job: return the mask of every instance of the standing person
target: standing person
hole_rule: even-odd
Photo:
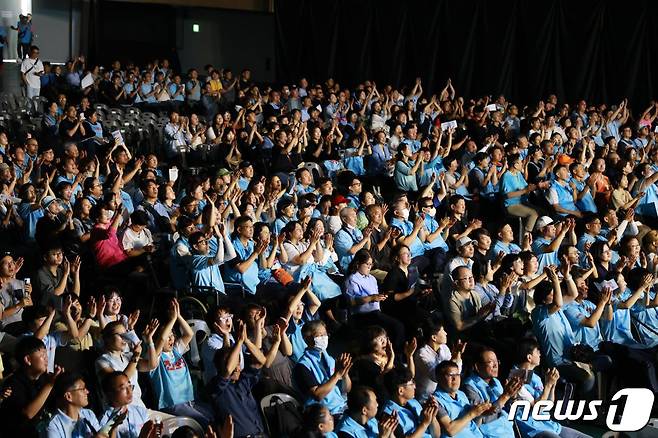
[[[31,99],[36,96],[40,96],[41,81],[40,77],[44,72],[43,62],[38,57],[40,52],[38,46],[31,46],[28,57],[23,60],[21,66],[21,76],[25,89],[25,94],[27,98]]]
[[[33,40],[32,23],[32,15],[30,14],[24,15],[20,13],[19,20],[16,26],[11,26],[11,29],[18,31],[17,40],[17,52],[19,60],[23,60],[27,55]]]

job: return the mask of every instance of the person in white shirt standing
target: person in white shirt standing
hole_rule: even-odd
[[[39,58],[39,48],[36,46],[31,46],[29,56],[22,61],[21,68],[21,74],[22,80],[26,88],[26,96],[31,99],[36,96],[40,95],[41,82],[40,77],[44,72],[44,68],[42,62]]]

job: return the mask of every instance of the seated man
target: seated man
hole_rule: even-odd
[[[461,377],[458,365],[451,361],[444,361],[437,366],[436,371],[437,390],[435,391],[434,396],[439,404],[437,416],[442,432],[442,436],[450,436],[462,438],[483,438],[482,434],[475,420],[491,408],[491,403],[487,402],[475,405],[471,405],[466,395],[459,389],[461,382]]]
[[[46,433],[48,438],[81,438],[95,436],[100,429],[100,425],[96,416],[92,410],[86,408],[89,403],[88,397],[89,391],[81,375],[69,372],[64,372],[57,377],[53,390],[53,394],[56,406],[55,414],[51,419],[48,425]]]
[[[579,196],[574,183],[570,183],[571,177],[568,167],[564,164],[558,164],[553,171],[555,178],[547,192],[547,198],[548,202],[553,208],[557,214],[563,217],[569,215],[579,218],[583,215],[576,205],[576,201]]]
[[[47,420],[45,404],[52,390],[56,378],[63,370],[57,366],[54,373],[47,375],[48,360],[45,346],[41,340],[32,336],[23,337],[16,345],[15,354],[19,369],[2,383],[5,388],[11,388],[11,395],[0,404],[0,420],[3,426],[2,434],[10,437],[33,438],[38,436],[37,428]]]
[[[483,307],[479,294],[475,290],[475,281],[471,269],[465,266],[461,266],[454,269],[451,274],[453,284],[453,288],[448,303],[448,317],[454,328],[458,332],[462,332],[470,329],[485,319],[496,307],[496,303],[493,301]]]
[[[238,327],[238,340],[229,348],[224,348],[215,353],[214,362],[218,373],[216,378],[211,383],[209,388],[213,402],[216,418],[225,418],[230,414],[234,420],[235,436],[241,437],[246,436],[261,436],[266,432],[260,416],[260,409],[251,391],[260,379],[260,370],[264,363],[255,361],[243,370],[240,365],[240,358],[243,345],[246,345],[248,349],[257,348],[247,341],[247,330],[246,325],[242,324]],[[251,354],[255,358],[262,355]]]
[[[263,242],[257,245],[253,239],[253,233],[254,229],[252,219],[247,216],[241,216],[235,220],[234,227],[236,236],[232,242],[236,256],[232,260],[227,271],[228,277],[231,281],[240,282],[249,294],[256,295],[256,289],[260,281],[258,277],[258,257],[265,251],[267,244]]]
[[[419,215],[413,223],[409,219],[410,212],[408,202],[403,199],[396,201],[392,208],[393,214],[390,226],[398,229],[399,233],[393,235],[398,236],[395,243],[406,245],[411,250],[412,264],[418,267],[420,273],[430,266],[430,261],[425,256],[425,247],[424,243],[427,239],[427,232],[424,219]]]
[[[192,277],[191,282],[192,287],[210,287],[222,293],[225,293],[225,288],[219,266],[225,262],[233,259],[236,255],[232,244],[229,239],[222,235],[217,226],[215,226],[213,232],[213,237],[216,243],[216,252],[213,257],[210,253],[210,241],[208,236],[202,231],[195,231],[189,237],[189,243],[191,247],[192,254],[188,257],[188,261]]]
[[[558,258],[558,251],[565,237],[569,234],[569,241],[572,245],[576,243],[576,237],[574,232],[575,226],[575,221],[570,218],[561,223],[556,226],[554,220],[547,216],[543,216],[535,223],[535,228],[538,234],[532,244],[532,251],[537,255],[539,264],[538,269],[540,272],[545,266],[552,265],[560,266],[560,261]]]
[[[383,438],[394,437],[393,433],[398,425],[397,418],[390,416],[385,419],[380,430],[376,416],[378,411],[378,405],[377,398],[373,390],[364,386],[354,388],[348,398],[348,408],[337,427],[337,433],[340,438]]]
[[[305,405],[319,402],[327,406],[333,415],[342,413],[346,407],[346,399],[344,394],[349,392],[351,388],[351,380],[349,376],[349,371],[352,365],[352,360],[350,354],[342,354],[337,365],[334,358],[326,352],[329,340],[325,324],[321,321],[315,320],[306,323],[302,329],[302,334],[307,347],[304,353],[294,368],[293,377],[305,399]],[[342,392],[338,384],[342,380]]]
[[[4,254],[0,259],[0,322],[5,329],[9,324],[20,322],[24,308],[32,305],[32,300],[31,296],[32,288],[31,284],[26,284],[25,281],[16,279],[15,277],[18,270],[16,260],[9,254]]]
[[[134,386],[128,376],[124,373],[120,371],[114,371],[104,376],[102,383],[103,394],[109,406],[103,415],[100,421],[100,425],[105,425],[118,415],[119,411],[123,411],[126,417],[116,428],[116,438],[139,438],[142,427],[148,420],[148,411],[143,404],[134,403],[133,396],[133,390]]]
[[[538,343],[533,339],[523,339],[518,348],[519,356],[518,365],[514,369],[528,370],[533,374],[529,383],[525,383],[517,395],[517,399],[529,401],[533,405],[538,401],[555,400],[555,388],[560,376],[557,368],[549,368],[545,373],[545,386],[537,372],[532,372],[540,365],[541,355]],[[513,406],[511,412],[516,416],[516,423],[523,438],[527,438],[539,436],[543,438],[556,438],[560,437],[579,438],[587,438],[588,436],[571,428],[565,427],[553,420],[535,420],[531,414],[527,420],[522,420],[523,410],[515,410]]]
[[[339,260],[340,267],[343,272],[347,272],[348,267],[354,256],[361,248],[370,249],[371,243],[370,234],[373,232],[371,228],[365,227],[363,234],[357,227],[357,213],[355,209],[350,207],[346,207],[341,210],[339,214],[342,222],[342,226],[335,236],[334,243]]]
[[[516,397],[523,384],[519,378],[508,379],[504,387],[498,379],[499,362],[494,351],[485,347],[480,353],[474,368],[474,373],[467,378],[464,385],[464,391],[469,401],[473,406],[482,403],[491,403],[492,409],[480,417],[480,430],[485,437],[514,436],[513,422],[508,419],[508,413],[503,409],[508,401]]]
[[[385,402],[383,408],[384,414],[392,415],[396,411],[399,425],[404,437],[419,438],[440,437],[440,427],[436,416],[438,409],[438,404],[431,395],[423,406],[415,398],[415,392],[416,386],[412,372],[407,368],[397,367],[385,375],[386,385],[391,398]]]
[[[65,259],[62,247],[58,242],[53,242],[48,248],[43,256],[44,263],[37,272],[37,284],[41,294],[41,303],[44,305],[51,305],[58,309],[62,307],[61,297],[66,292],[71,292],[77,295],[80,295],[80,259],[76,258],[72,263]]]
[[[51,308],[49,310],[43,306],[30,306],[23,311],[22,319],[26,327],[27,331],[24,335],[29,336],[34,336],[43,341],[46,348],[48,359],[48,372],[53,372],[55,367],[55,356],[57,347],[67,345],[68,341],[72,339],[77,339],[80,335],[78,327],[71,314],[71,308],[72,302],[70,296],[64,303],[62,310],[62,315],[67,331],[50,331],[52,323],[56,313],[55,309]],[[82,335],[86,335],[86,330]]]

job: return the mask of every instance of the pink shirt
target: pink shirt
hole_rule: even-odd
[[[118,239],[116,229],[112,227],[96,224],[91,232],[92,247],[96,258],[97,264],[102,268],[108,268],[122,262],[128,258],[123,249]]]

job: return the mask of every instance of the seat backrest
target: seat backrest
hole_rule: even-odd
[[[173,418],[168,418],[162,421],[162,427],[163,425],[162,434],[163,437],[169,437],[179,428],[183,426],[187,426],[193,429],[197,436],[205,436],[205,432],[200,424],[195,420],[189,417],[171,417]]]
[[[199,319],[193,319],[188,321],[187,321],[189,325],[192,329],[194,333],[193,342],[190,343],[190,358],[191,362],[194,366],[198,366],[200,359],[200,345],[211,335],[211,331],[206,321]],[[198,333],[203,331],[204,335],[199,340],[198,334]]]
[[[266,396],[261,399],[260,406],[262,410],[263,410],[273,404],[280,402],[290,402],[294,404],[298,409],[300,406],[299,402],[293,397],[288,394],[284,393],[274,393]],[[272,400],[277,398],[280,400]]]

